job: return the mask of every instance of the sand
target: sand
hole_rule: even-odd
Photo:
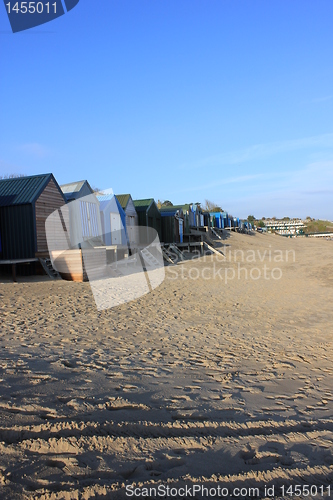
[[[126,498],[126,488],[156,487],[162,485],[176,488],[197,485],[213,488],[258,487],[260,498],[272,498],[265,488],[274,486],[274,498],[282,497],[283,488],[293,485],[317,485],[326,497],[333,478],[333,241],[302,238],[290,239],[268,234],[243,235],[233,234],[222,243],[226,259],[209,256],[166,268],[166,278],[158,288],[137,300],[105,311],[97,312],[89,284],[41,279],[20,279],[16,285],[7,280],[0,281],[0,416],[0,499],[77,499]],[[244,489],[241,498],[249,498]]]

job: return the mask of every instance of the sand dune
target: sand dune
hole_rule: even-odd
[[[333,242],[324,240],[288,239],[272,235],[232,235],[220,247],[227,259],[209,256],[166,268],[166,279],[159,288],[135,301],[98,313],[88,283],[21,279],[18,284],[0,282],[1,314],[0,349],[0,497],[6,499],[24,498],[55,499],[126,498],[126,486],[153,487],[162,484],[179,488],[185,485],[201,484],[207,487],[258,487],[262,499],[268,486],[275,486],[274,498],[281,496],[281,487],[297,484],[322,485],[324,497],[333,478],[333,311]]]

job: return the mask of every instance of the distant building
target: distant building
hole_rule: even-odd
[[[268,231],[273,231],[281,235],[287,236],[292,235],[303,234],[304,232],[305,225],[303,221],[299,219],[294,219],[292,220],[265,220],[265,225]]]

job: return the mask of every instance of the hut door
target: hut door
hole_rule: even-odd
[[[135,243],[135,217],[133,216],[129,216],[129,223],[127,228],[128,230],[128,234],[129,242],[131,243]]]
[[[121,221],[120,214],[114,213],[110,213],[111,236],[111,244],[113,245],[117,245],[121,244]]]
[[[128,231],[128,237],[130,244],[133,243],[133,226],[130,225],[127,227]]]
[[[97,211],[97,206],[93,203],[80,201],[80,212],[81,220],[82,234],[83,240],[98,236],[99,230],[98,232]]]

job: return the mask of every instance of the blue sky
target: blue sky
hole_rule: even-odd
[[[78,6],[65,15],[43,26],[12,35],[4,6],[0,10],[0,174],[53,172],[59,184],[86,178],[93,185],[120,193],[130,192],[134,198],[168,199],[175,203],[214,201],[236,216],[314,216],[333,220],[333,1],[294,0],[290,2],[259,0],[80,0]]]

